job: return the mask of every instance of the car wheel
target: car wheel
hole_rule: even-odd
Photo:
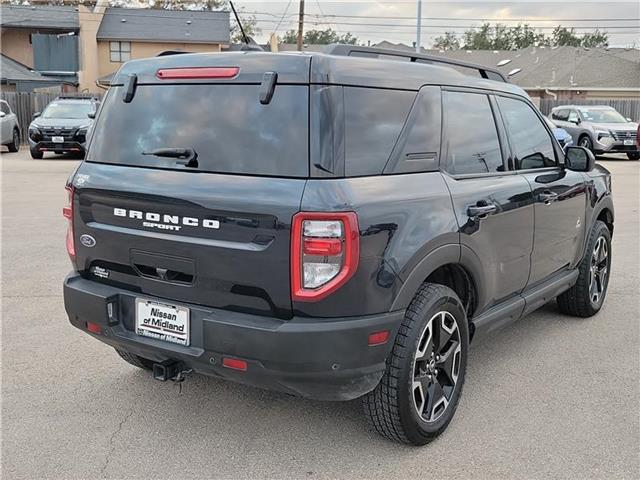
[[[596,221],[591,232],[586,252],[579,266],[579,276],[575,285],[571,288],[557,297],[557,303],[561,311],[566,314],[582,317],[589,317],[595,315],[601,308],[605,300],[610,276],[611,262],[611,234],[606,224],[601,221]]]
[[[389,439],[406,444],[423,445],[433,440],[445,430],[454,416],[461,393],[465,377],[468,347],[468,326],[464,307],[454,291],[443,285],[424,283],[408,307],[387,361],[385,371],[379,384],[374,390],[363,397],[364,411],[372,427],[380,434]]]
[[[34,149],[30,149],[30,153],[32,158],[35,159],[42,159],[43,157],[43,152]]]
[[[153,361],[144,358],[126,351],[122,350],[116,349],[116,351],[120,357],[128,363],[136,367],[140,368],[144,370],[153,370]]]
[[[627,156],[629,160],[640,160],[640,152],[631,152],[627,153]]]
[[[593,152],[593,145],[591,140],[589,136],[588,135],[584,135],[579,139],[578,144],[578,146],[586,148],[591,151]]]
[[[12,142],[7,145],[9,152],[18,152],[20,147],[20,135],[18,130],[17,128],[13,130],[12,141]]]

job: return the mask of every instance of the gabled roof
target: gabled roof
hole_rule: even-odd
[[[422,50],[426,53],[469,62],[496,68],[506,75],[512,70],[521,69],[518,73],[510,78],[511,82],[525,89],[582,89],[597,88],[640,89],[640,50],[619,48],[587,48],[565,46],[552,48],[531,47],[514,51],[468,50],[441,51],[435,50]],[[376,46],[406,50],[414,50],[406,45],[383,42]],[[496,67],[502,60],[511,60],[501,67]]]
[[[27,82],[25,81],[55,83],[74,83],[75,78],[73,79],[63,79],[56,77],[42,75],[23,64],[14,60],[7,56],[0,53],[0,63],[1,81],[4,83]]]
[[[20,6],[2,5],[0,8],[0,26],[7,28],[37,28],[55,30],[61,30],[74,31],[79,29],[79,16],[76,8],[69,6],[52,6],[48,5],[36,6]]]
[[[108,8],[104,15],[97,34],[97,40],[124,40],[158,42],[194,43],[230,43],[229,11],[198,11],[176,10]]]

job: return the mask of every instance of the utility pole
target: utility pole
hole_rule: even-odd
[[[297,46],[297,50],[302,51],[303,41],[303,37],[304,15],[304,0],[300,0],[299,5],[299,16],[298,25]]]
[[[421,39],[422,7],[422,0],[418,0],[417,7],[417,29],[416,48],[416,52],[419,53],[421,52]]]

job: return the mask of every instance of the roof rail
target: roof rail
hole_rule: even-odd
[[[341,44],[334,44],[327,47],[324,53],[333,55],[380,58],[381,56],[386,57],[396,57],[407,58],[410,62],[430,64],[442,64],[460,67],[471,70],[478,73],[483,78],[508,83],[508,80],[499,70],[467,62],[431,55],[400,50]]]
[[[99,100],[98,96],[94,94],[88,93],[70,93],[66,94],[57,95],[56,100]]]

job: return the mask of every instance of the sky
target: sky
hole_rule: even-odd
[[[485,21],[514,25],[521,19],[547,33],[559,24],[579,27],[576,32],[583,33],[597,28],[608,31],[611,46],[640,46],[640,1],[621,2],[604,0],[537,1],[515,2],[459,1],[440,1],[422,0],[422,29],[421,44],[426,47],[430,46],[435,38],[447,31],[454,30],[461,33],[468,27],[479,25]],[[365,44],[369,41],[373,44],[383,40],[411,45],[416,39],[417,0],[370,0],[366,1],[348,0],[337,1],[325,0],[305,0],[306,19],[305,28],[323,29],[330,27],[341,33],[350,32]],[[255,12],[262,32],[255,39],[265,43],[272,32],[280,33],[297,28],[298,0],[267,1],[257,0],[234,0],[234,4],[247,12]]]

